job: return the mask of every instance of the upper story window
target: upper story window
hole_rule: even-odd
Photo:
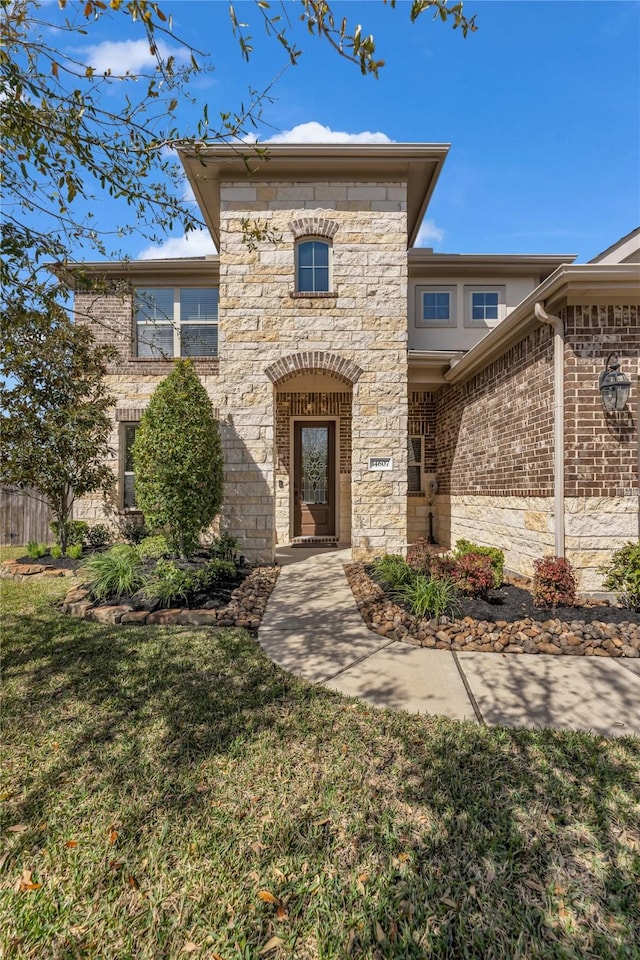
[[[421,285],[416,288],[416,311],[415,318],[416,326],[433,327],[444,327],[455,326],[457,322],[456,301],[456,287],[440,285]]]
[[[328,242],[321,240],[302,240],[296,246],[296,291],[300,293],[325,293],[330,291],[331,287],[330,254],[331,246]]]
[[[208,357],[218,356],[218,288],[145,287],[135,289],[136,352],[139,358]]]
[[[465,325],[486,327],[494,325],[506,315],[505,286],[481,286],[475,287],[465,286]]]

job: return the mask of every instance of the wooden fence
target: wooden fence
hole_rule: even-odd
[[[11,545],[17,546],[26,545],[29,541],[46,542],[52,542],[52,534],[49,526],[51,515],[48,505],[18,489],[11,487],[0,487],[0,546]]]

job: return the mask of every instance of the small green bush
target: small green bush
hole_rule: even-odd
[[[66,555],[71,559],[76,560],[81,559],[83,551],[82,544],[72,544],[67,548]]]
[[[197,578],[192,571],[182,569],[175,562],[170,560],[160,559],[135,596],[147,604],[159,603],[162,607],[168,607],[180,601],[186,601],[197,583]]]
[[[89,557],[81,572],[86,582],[92,597],[97,600],[102,600],[112,597],[118,599],[126,595],[133,595],[142,585],[142,563],[135,548],[128,545],[120,544],[103,553],[97,553]]]
[[[56,559],[60,559],[63,555],[62,549],[59,544],[55,544],[51,546],[50,551],[52,558]]]
[[[572,566],[565,558],[548,557],[534,561],[533,595],[535,605],[540,607],[571,606],[575,604],[576,588],[576,581]]]
[[[86,534],[86,541],[88,545],[95,549],[101,548],[105,546],[110,542],[111,536],[109,529],[105,524],[97,524],[89,527]]]
[[[375,578],[387,589],[394,590],[409,582],[416,575],[407,562],[402,556],[393,554],[387,554],[373,561],[373,573]]]
[[[222,579],[228,579],[234,577],[237,571],[236,565],[231,560],[217,559],[213,559],[195,574],[194,581],[195,580],[194,586],[199,588],[205,590],[213,586]]]
[[[638,542],[630,542],[613,553],[610,563],[602,567],[599,572],[604,576],[604,588],[615,593],[619,602],[624,607],[636,611],[640,611],[640,541]]]
[[[504,574],[504,564],[505,560],[504,553],[500,548],[481,546],[465,539],[458,539],[455,545],[455,556],[459,558],[471,554],[489,558],[494,574],[494,587],[498,588],[502,586]]]
[[[30,541],[27,545],[27,554],[31,560],[37,560],[45,556],[48,552],[48,548],[45,544],[34,541]]]
[[[152,536],[146,536],[136,547],[138,554],[142,560],[160,560],[158,559],[169,557],[172,552],[167,539],[164,535],[160,534]]]
[[[128,520],[122,523],[121,530],[122,536],[126,543],[133,545],[140,544],[143,540],[149,536],[149,531],[144,523],[133,520]]]
[[[240,545],[240,541],[236,538],[227,533],[225,533],[214,539],[209,548],[210,557],[230,561],[236,560]]]
[[[66,525],[67,527],[67,545],[71,545],[82,544],[87,536],[89,527],[87,522],[79,520],[68,520]],[[58,521],[51,521],[50,527],[58,543],[60,542],[59,525]]]
[[[459,606],[456,588],[452,580],[448,579],[430,579],[422,575],[417,575],[409,582],[399,588],[395,594],[398,599],[408,604],[412,613],[418,617],[431,617],[439,621],[440,617],[446,614],[453,617],[459,612]]]

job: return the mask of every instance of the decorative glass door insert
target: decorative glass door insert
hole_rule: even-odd
[[[313,537],[335,536],[335,423],[331,421],[295,422],[294,437],[294,536]]]
[[[312,427],[302,426],[301,433],[302,500],[306,504],[324,504],[328,502],[328,428],[324,426],[320,427]]]

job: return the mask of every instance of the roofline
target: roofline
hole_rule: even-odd
[[[219,180],[223,170],[236,177],[270,181],[291,180],[298,182],[318,179],[319,173],[312,163],[320,164],[328,179],[338,179],[342,167],[353,168],[346,174],[360,180],[375,180],[384,172],[385,179],[399,178],[407,181],[407,212],[408,246],[412,247],[417,237],[426,211],[450,147],[447,143],[319,144],[203,144],[190,142],[176,147],[192,189],[215,243],[219,248],[219,197],[211,202],[204,192],[207,180]],[[307,164],[307,171],[293,166],[297,160]],[[200,170],[210,170],[210,176],[199,176]],[[420,170],[420,166],[426,164],[428,168]]]
[[[611,253],[617,249],[621,248],[632,240],[640,235],[640,225],[616,241],[598,254],[588,262],[592,264],[599,263],[607,257]]]
[[[140,260],[92,261],[73,263],[54,263],[51,268],[56,275],[71,288],[75,288],[75,282],[87,277],[115,278],[119,280],[163,277],[173,274],[182,277],[199,277],[203,274],[211,273],[215,275],[219,272],[219,256],[215,254],[201,257]]]
[[[576,254],[506,254],[502,255],[434,253],[425,248],[413,248],[409,253],[408,261],[410,270],[419,270],[420,268],[433,267],[435,271],[450,274],[473,271],[480,273],[505,273],[510,275],[531,273],[548,275],[562,265],[573,263],[576,258]]]
[[[609,265],[573,264],[561,266],[537,287],[519,304],[489,333],[473,347],[444,376],[445,382],[456,383],[467,380],[493,359],[501,354],[520,338],[529,327],[539,323],[534,314],[535,302],[542,302],[548,310],[571,290],[575,293],[586,292],[595,285],[606,289],[606,284],[615,284],[617,295],[630,294],[630,301],[640,299],[640,266],[636,264],[613,264]]]

